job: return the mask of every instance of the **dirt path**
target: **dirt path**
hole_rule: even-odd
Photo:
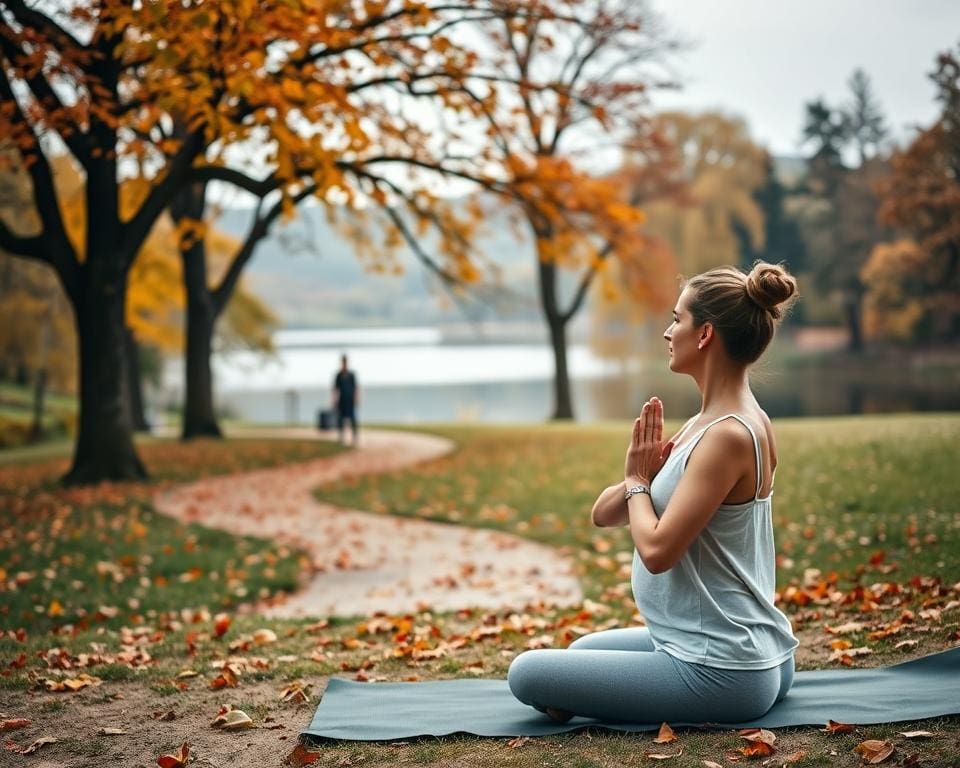
[[[554,605],[578,605],[583,598],[571,561],[547,546],[500,532],[344,509],[317,501],[311,493],[319,486],[346,477],[388,472],[446,455],[455,447],[451,441],[435,436],[405,432],[365,430],[357,449],[302,464],[205,479],[158,494],[154,506],[166,515],[239,534],[256,535],[305,549],[312,556],[315,572],[301,590],[279,603],[257,609],[262,615],[279,617],[368,615],[374,612],[406,613],[427,607],[433,610],[522,608],[535,600]],[[270,436],[318,438],[316,431],[294,429],[271,432]]]

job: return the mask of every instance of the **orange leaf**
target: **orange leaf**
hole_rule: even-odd
[[[7,730],[13,730],[19,728],[25,727],[31,723],[31,720],[22,718],[16,718],[14,719],[7,719],[0,721],[0,731]]]
[[[834,721],[831,718],[828,722],[825,728],[821,729],[821,731],[829,733],[845,733],[855,731],[856,726],[850,724]]]
[[[162,768],[183,768],[186,764],[189,758],[190,746],[188,743],[183,743],[176,754],[166,754],[162,755],[157,758],[157,764]]]
[[[853,751],[861,755],[864,761],[869,764],[877,764],[887,759],[894,752],[894,745],[890,742],[878,740],[867,740],[857,745]]]
[[[665,722],[663,722],[660,728],[658,735],[654,740],[655,743],[662,744],[670,743],[679,739],[678,738],[671,727]]]
[[[320,752],[312,752],[306,749],[302,744],[298,744],[290,754],[284,759],[284,764],[298,768],[312,764],[318,761],[323,754]]]
[[[214,631],[217,638],[222,637],[228,630],[231,624],[231,619],[229,615],[222,613],[216,616],[215,619]]]

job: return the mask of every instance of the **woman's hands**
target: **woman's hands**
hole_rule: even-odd
[[[627,488],[638,484],[649,485],[667,460],[673,448],[673,442],[662,443],[663,429],[663,409],[662,402],[654,396],[643,405],[640,417],[635,420],[630,443],[627,450],[625,465],[625,480]]]

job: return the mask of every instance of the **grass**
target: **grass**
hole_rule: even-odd
[[[56,482],[67,466],[62,460],[0,467],[0,582],[16,585],[5,589],[0,609],[0,630],[26,627],[37,633],[68,624],[81,628],[104,617],[103,626],[117,626],[161,612],[189,609],[224,610],[254,598],[297,587],[300,565],[297,553],[253,537],[232,536],[197,525],[187,525],[156,513],[150,504],[153,492],[171,482],[330,455],[340,448],[322,441],[263,440],[195,441],[188,444],[153,440],[141,446],[141,453],[154,478],[148,483],[104,484],[96,488],[61,489]]]
[[[530,610],[524,613],[468,611],[383,618],[380,632],[358,619],[335,619],[318,628],[309,620],[267,620],[234,609],[244,598],[291,586],[297,556],[268,542],[182,526],[152,512],[148,498],[159,487],[201,474],[302,460],[330,448],[324,445],[268,440],[208,444],[150,443],[141,447],[155,477],[150,483],[103,487],[94,493],[60,491],[53,481],[65,467],[64,461],[24,462],[0,468],[0,558],[7,585],[19,570],[35,576],[0,602],[0,628],[26,630],[26,638],[0,637],[0,696],[15,696],[36,686],[36,676],[76,675],[78,669],[50,669],[49,650],[60,647],[75,661],[96,642],[106,654],[119,654],[131,629],[145,628],[139,643],[153,661],[135,669],[118,661],[88,669],[106,681],[96,694],[144,686],[163,709],[194,707],[213,717],[212,664],[231,655],[247,659],[235,697],[261,718],[274,706],[248,696],[251,690],[300,678],[315,683],[313,703],[304,709],[304,723],[317,702],[316,689],[329,675],[395,680],[474,676],[503,678],[511,660],[533,637],[549,633],[559,648],[602,622],[632,623],[634,608],[629,589],[629,531],[591,528],[588,511],[601,486],[618,480],[624,446],[624,425],[480,427],[433,426],[428,430],[455,439],[460,447],[453,455],[404,472],[340,483],[317,490],[322,499],[355,508],[507,530],[563,548],[577,561],[587,596],[607,609]],[[809,597],[783,603],[811,653],[800,667],[831,665],[824,627],[856,619],[871,625],[844,638],[874,648],[873,656],[853,659],[854,666],[874,665],[944,648],[960,638],[950,585],[960,582],[960,476],[954,466],[960,430],[960,415],[818,419],[777,422],[780,459],[774,504],[780,565],[779,586]],[[655,746],[651,734],[622,734],[593,730],[508,745],[508,741],[460,736],[411,740],[409,744],[324,743],[321,764],[636,766],[660,764],[644,754],[684,752],[663,764],[688,768],[712,759],[722,764],[743,744],[735,733],[684,731],[678,744]],[[863,728],[852,734],[829,735],[812,728],[778,729],[778,757],[804,752],[791,766],[861,765],[851,748],[868,737],[894,740],[896,763],[917,752],[923,765],[952,765],[960,733],[958,717]],[[874,584],[896,584],[902,591],[875,608],[809,594],[818,583],[842,598]],[[902,611],[943,610],[942,616],[911,622],[887,638],[870,638],[872,627],[889,626]],[[418,658],[412,641],[419,638],[431,648],[460,637],[468,642],[437,659]],[[213,612],[225,608],[233,621],[221,638],[214,635]],[[269,625],[278,640],[262,647],[248,642],[254,631]],[[934,739],[907,742],[900,730],[933,730]],[[122,579],[98,576],[97,562],[116,563]],[[96,618],[99,604],[118,607],[116,618]],[[50,617],[49,605],[55,596],[64,613]],[[895,647],[902,638],[918,641],[910,651]],[[57,717],[57,698],[39,704]],[[176,677],[186,668],[200,674],[187,680]],[[202,574],[190,581],[179,580],[196,567]],[[499,628],[491,637],[477,630]]]
[[[960,416],[927,415],[781,420],[776,425],[779,459],[773,499],[781,584],[801,577],[809,567],[852,575],[873,558],[897,567],[898,579],[935,574],[951,582],[960,580],[960,477],[956,470],[956,446],[960,440]],[[610,562],[613,554],[631,550],[628,530],[598,530],[590,524],[589,511],[600,489],[621,479],[625,442],[623,425],[589,427],[553,425],[535,427],[433,427],[431,431],[454,439],[464,447],[454,455],[413,471],[349,480],[316,491],[323,500],[353,508],[506,530],[578,553],[608,548],[597,539],[613,544],[603,558],[582,561],[589,594],[595,598],[621,575]]]

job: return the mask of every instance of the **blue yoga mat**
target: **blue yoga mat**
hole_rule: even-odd
[[[466,733],[481,736],[539,736],[592,727],[634,732],[659,729],[660,723],[639,724],[575,717],[565,723],[554,723],[544,714],[515,700],[505,680],[463,679],[410,683],[362,683],[331,677],[315,715],[303,735],[336,739],[371,741]],[[720,728],[777,727],[812,724],[823,725],[830,719],[851,724],[869,724],[918,720],[929,717],[960,714],[960,647],[888,667],[857,669],[835,669],[797,672],[790,694],[762,717],[750,722],[710,724]],[[671,722],[673,726],[705,724]]]

